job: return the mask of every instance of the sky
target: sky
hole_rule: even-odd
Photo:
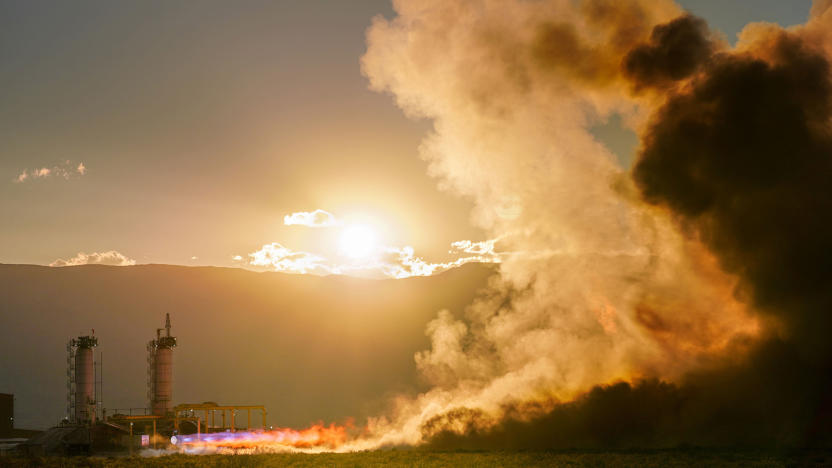
[[[284,225],[286,214],[326,210],[347,223],[371,225],[377,244],[397,248],[409,246],[429,263],[461,258],[448,253],[452,241],[488,241],[485,232],[472,219],[473,201],[429,174],[426,162],[419,157],[419,143],[431,127],[430,119],[410,119],[397,109],[389,94],[372,92],[358,62],[366,50],[365,31],[375,15],[394,16],[389,1],[227,2],[29,2],[3,1],[0,8],[0,173],[0,262],[49,265],[59,259],[70,261],[79,253],[119,252],[114,262],[257,267],[249,255],[274,242],[294,251],[327,251],[338,242],[330,232]],[[805,22],[809,1],[689,1],[681,5],[706,19],[730,39],[749,21],[765,20],[787,25]],[[629,166],[636,138],[614,117],[596,127],[595,134],[617,154],[622,165]]]
[[[274,323],[257,331],[277,341],[287,315],[284,291],[305,287],[310,296],[291,306],[306,329],[303,339],[330,330],[316,381],[287,380],[302,392],[356,385],[353,404],[371,390],[390,404],[367,417],[359,435],[339,450],[427,444],[451,448],[556,448],[590,446],[832,446],[832,342],[828,338],[832,300],[832,223],[817,214],[832,211],[829,175],[832,168],[832,2],[597,0],[404,0],[387,2],[1,3],[0,19],[0,262],[48,265],[56,268],[2,265],[15,282],[0,283],[9,324],[41,325],[32,317],[61,313],[62,321],[116,319],[111,329],[132,335],[132,321],[110,312],[129,304],[138,317],[177,311],[171,298],[188,288],[177,304],[203,303],[236,324]],[[408,345],[386,363],[413,385],[364,385],[378,343],[397,343],[407,334]],[[354,331],[357,371],[327,379]],[[228,266],[308,275],[257,274],[239,269],[143,267],[145,263]],[[180,335],[218,330],[207,325],[195,306]],[[263,338],[255,355],[276,366],[294,362],[275,357],[276,345]],[[382,293],[415,309],[390,306],[362,316]],[[130,268],[71,268],[93,262]],[[47,332],[67,336],[60,322]],[[348,407],[332,408],[330,414],[349,414]],[[100,306],[82,316],[89,300]],[[372,281],[336,275],[393,279]],[[343,285],[327,294],[323,284]]]

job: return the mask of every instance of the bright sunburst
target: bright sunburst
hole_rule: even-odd
[[[366,226],[358,225],[348,227],[340,234],[339,245],[339,250],[342,254],[355,259],[363,258],[369,256],[376,246],[376,236],[374,231]]]

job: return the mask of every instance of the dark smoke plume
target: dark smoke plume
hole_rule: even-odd
[[[647,87],[661,87],[690,76],[713,54],[714,46],[707,36],[707,25],[702,19],[691,15],[684,15],[666,24],[656,26],[652,32],[649,43],[638,46],[627,54],[623,66],[624,73],[635,85],[637,90]]]
[[[825,336],[832,299],[832,250],[828,249],[832,225],[827,215],[832,207],[832,133],[829,126],[832,115],[832,87],[828,60],[807,48],[799,39],[782,32],[775,42],[773,63],[745,55],[718,54],[690,92],[674,97],[657,114],[643,139],[644,147],[632,175],[648,202],[669,207],[683,222],[689,224],[720,259],[724,268],[743,277],[756,306],[783,319],[790,332],[804,335],[797,337],[802,341],[821,331]]]
[[[726,392],[735,387],[736,397],[724,400],[720,394],[712,396],[731,417],[724,422],[738,425],[739,432],[766,431],[759,442],[802,444],[829,442],[832,396],[832,356],[829,337],[832,309],[832,222],[828,215],[832,210],[832,84],[828,59],[798,34],[781,31],[772,32],[761,43],[766,49],[760,52],[715,54],[704,62],[689,91],[673,96],[655,115],[642,140],[643,147],[632,174],[647,202],[669,208],[684,226],[716,254],[725,270],[738,275],[742,282],[738,292],[780,325],[779,336],[760,343],[748,366],[714,387]]]
[[[489,450],[500,449],[599,449],[670,448],[690,446],[715,447],[784,448],[829,447],[832,411],[829,400],[829,367],[819,369],[804,361],[794,347],[779,341],[771,341],[757,348],[750,365],[725,368],[706,374],[689,376],[687,382],[680,385],[654,380],[598,386],[576,400],[565,404],[552,401],[518,403],[504,408],[506,416],[499,424],[490,423],[485,415],[474,409],[461,408],[430,420],[421,427],[430,448],[439,449]]]

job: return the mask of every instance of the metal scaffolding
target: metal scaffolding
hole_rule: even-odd
[[[264,405],[218,405],[214,403],[204,403],[202,404],[183,404],[177,405],[173,408],[174,414],[174,429],[179,432],[179,422],[187,420],[192,421],[196,421],[198,432],[204,427],[204,432],[221,432],[227,429],[233,432],[236,430],[236,411],[245,411],[247,415],[246,430],[252,429],[252,411],[260,412],[261,416],[261,427],[264,431],[267,426],[267,412]],[[216,412],[220,412],[222,422],[219,427],[216,423]],[[230,424],[226,425],[226,411],[230,415]]]

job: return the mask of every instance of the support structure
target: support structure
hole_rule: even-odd
[[[202,428],[207,432],[215,432],[229,430],[232,432],[236,431],[235,416],[236,411],[246,411],[248,416],[246,430],[252,430],[251,417],[251,411],[259,411],[261,414],[262,429],[265,430],[267,426],[267,412],[264,406],[260,405],[219,405],[212,403],[205,403],[201,404],[183,404],[177,405],[173,408],[174,416],[174,430],[180,431],[180,421],[196,421],[198,432]],[[218,428],[215,424],[215,415],[217,411],[221,414],[222,426]],[[230,426],[226,427],[226,412],[228,412],[230,417]],[[199,417],[202,412],[202,418]]]

